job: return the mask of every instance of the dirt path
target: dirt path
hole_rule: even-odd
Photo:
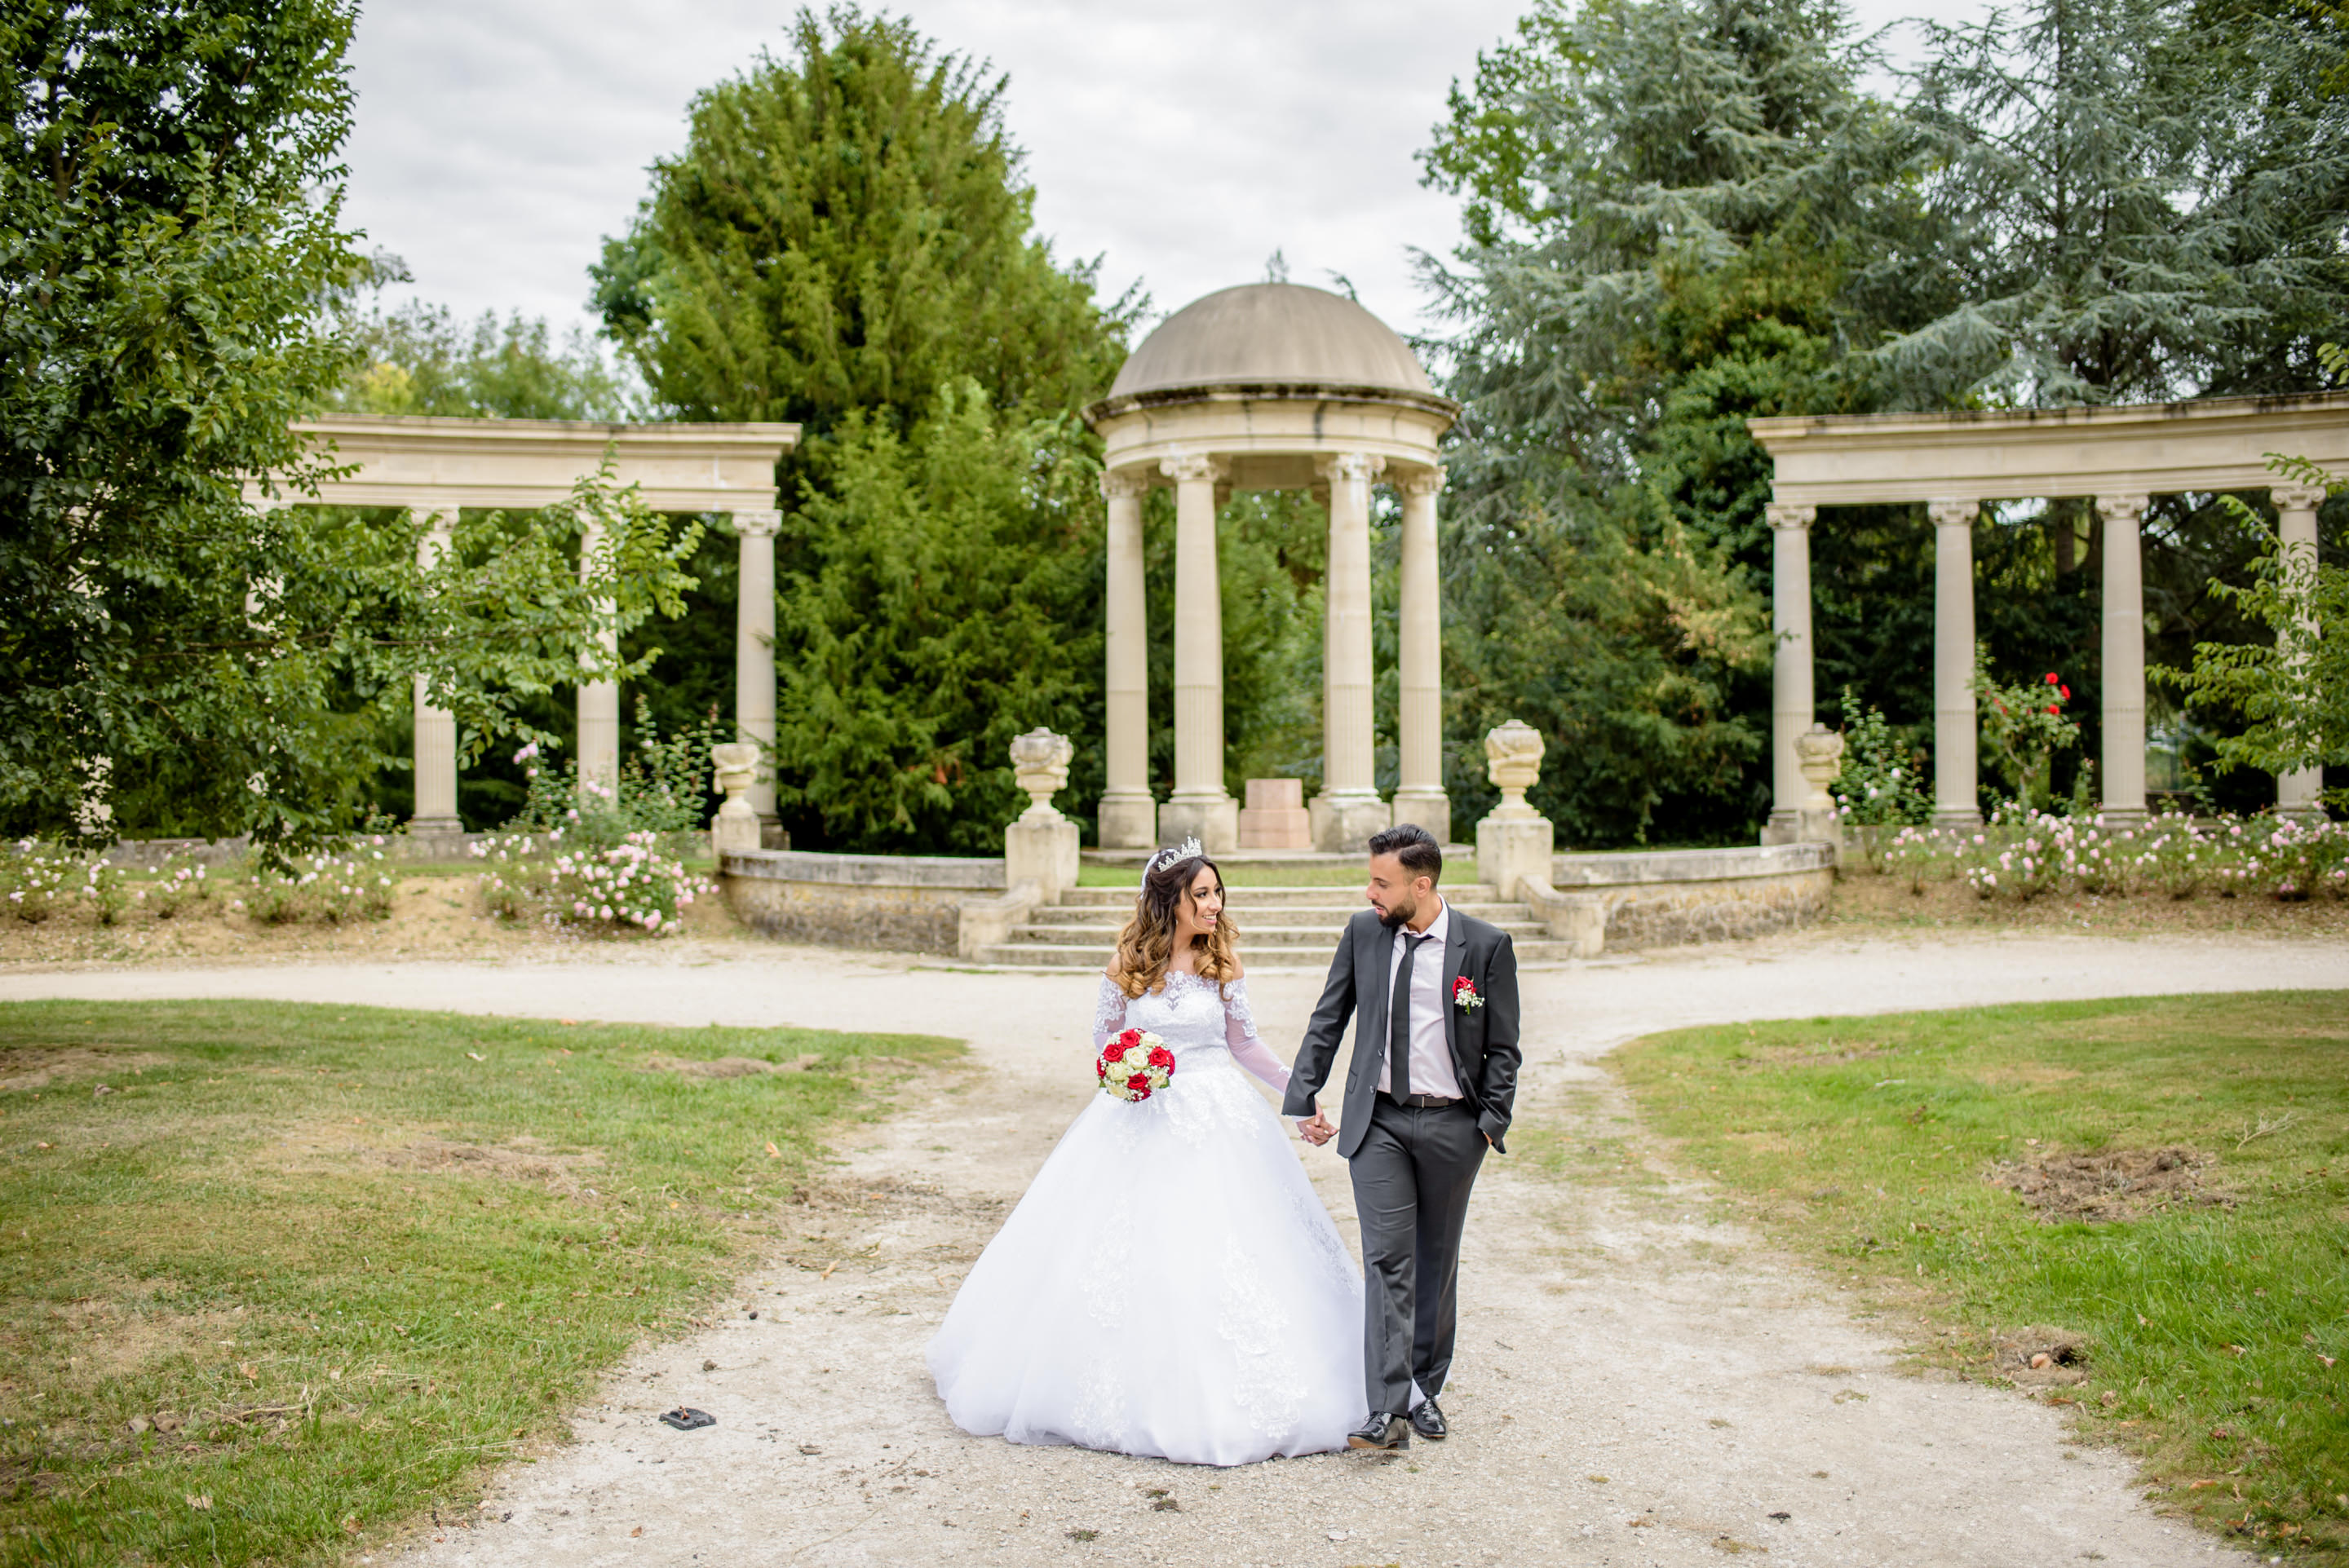
[[[966,1438],[946,1422],[924,1377],[920,1353],[961,1274],[1083,1099],[1090,978],[961,973],[815,952],[684,950],[555,963],[354,965],[0,975],[0,998],[248,995],[609,1019],[914,1028],[969,1037],[977,1067],[853,1139],[792,1251],[831,1270],[777,1264],[742,1282],[719,1328],[635,1356],[574,1423],[578,1443],[502,1474],[472,1527],[429,1532],[399,1556],[427,1564],[1075,1563],[1238,1564],[1687,1564],[1764,1547],[1775,1563],[2161,1564],[2213,1560],[2222,1549],[2137,1501],[2122,1459],[2067,1444],[2059,1413],[2002,1391],[1893,1375],[1891,1328],[1856,1318],[1833,1284],[1702,1215],[1702,1184],[1675,1180],[1561,1184],[1492,1161],[1479,1187],[1464,1257],[1462,1346],[1447,1402],[1457,1435],[1402,1457],[1321,1456],[1224,1472]],[[1528,974],[1525,1124],[1557,1127],[1588,1145],[1634,1132],[1596,1057],[1630,1036],[1682,1023],[2179,991],[2349,985],[2349,946],[2260,941],[2033,937],[2027,939],[1791,939]],[[1253,989],[1268,1037],[1293,1041],[1317,987],[1309,975],[1264,975]],[[1351,1199],[1333,1152],[1300,1153],[1350,1235]],[[716,1429],[678,1435],[651,1418],[679,1400],[712,1410]]]

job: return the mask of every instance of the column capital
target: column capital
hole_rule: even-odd
[[[1773,501],[1765,504],[1765,519],[1773,531],[1807,531],[1816,520],[1817,510],[1816,505]]]
[[[2149,497],[2143,493],[2128,494],[2096,495],[2093,500],[2098,515],[2108,523],[2125,522],[2133,527],[2140,523],[2148,504]]]
[[[1952,527],[1971,528],[1980,515],[1982,503],[1979,499],[1961,498],[1937,498],[1927,502],[1928,516],[1937,528]]]
[[[1322,456],[1316,459],[1315,471],[1327,481],[1367,481],[1377,477],[1385,468],[1385,459],[1366,453],[1348,452]]]
[[[1206,480],[1221,483],[1228,477],[1229,459],[1211,454],[1195,453],[1166,458],[1161,460],[1160,469],[1164,476],[1180,483]]]
[[[779,533],[781,519],[780,511],[771,510],[755,511],[738,510],[730,514],[734,530],[740,537],[771,537]]]
[[[1446,480],[1446,470],[1440,466],[1415,469],[1404,475],[1395,482],[1397,487],[1403,494],[1411,496],[1432,496],[1441,491]]]
[[[2322,505],[2329,492],[2324,487],[2304,484],[2271,485],[2269,492],[2271,501],[2279,511],[2313,511]]]
[[[1105,500],[1132,499],[1142,496],[1149,487],[1149,470],[1139,468],[1103,471],[1100,478],[1101,492]]]

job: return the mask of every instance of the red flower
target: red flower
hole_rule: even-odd
[[[1148,1059],[1150,1066],[1164,1069],[1171,1069],[1174,1065],[1174,1059],[1171,1052],[1165,1047],[1154,1047],[1150,1052]]]
[[[1146,1074],[1137,1073],[1131,1076],[1126,1081],[1126,1088],[1145,1096],[1151,1089],[1151,1081]]]
[[[2072,694],[2069,692],[2068,686],[2059,686],[2059,690],[2061,696],[2064,701],[2068,701]]]
[[[2060,709],[2058,706],[2050,704],[2045,710],[2048,714],[2060,717]]]
[[[2045,684],[2052,686],[2056,686],[2060,685],[2058,674],[2051,672],[2044,676]]]
[[[1117,1037],[1117,1042],[1121,1050],[1134,1046],[1140,1042],[1142,1032],[1139,1028],[1128,1028]]]

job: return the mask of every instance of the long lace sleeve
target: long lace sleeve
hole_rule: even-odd
[[[1092,1040],[1097,1052],[1104,1047],[1110,1038],[1123,1029],[1128,999],[1118,984],[1105,975],[1101,980]]]
[[[1236,1061],[1277,1091],[1285,1093],[1291,1072],[1258,1037],[1243,977],[1222,987],[1226,1023],[1226,1042]]]

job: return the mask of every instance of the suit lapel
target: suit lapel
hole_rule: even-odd
[[[1365,1063],[1384,1063],[1391,1033],[1389,1001],[1392,937],[1382,923],[1373,921],[1363,938],[1364,949],[1357,957],[1371,977],[1369,999],[1361,1017]],[[1368,1072],[1371,1086],[1375,1089],[1377,1074],[1374,1067]]]

